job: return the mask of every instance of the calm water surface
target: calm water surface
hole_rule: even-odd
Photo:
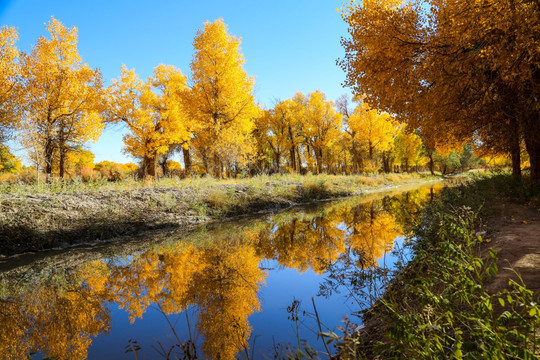
[[[353,314],[369,305],[379,294],[387,269],[392,268],[398,259],[390,250],[402,246],[405,229],[417,219],[417,214],[437,193],[431,186],[406,192],[348,199],[237,223],[222,224],[211,229],[202,229],[187,238],[161,233],[159,241],[149,240],[133,248],[119,245],[99,251],[44,255],[21,266],[3,262],[5,270],[0,276],[0,358],[10,359],[55,357],[61,359],[136,359],[182,358],[185,352],[196,352],[198,358],[228,359],[237,358],[272,358],[285,355],[292,347],[308,343],[316,350],[325,350],[322,342],[317,339],[318,325],[314,318],[314,303],[324,331],[337,329],[348,315],[356,325],[361,321]],[[368,280],[350,282],[347,278],[361,270],[371,275]]]

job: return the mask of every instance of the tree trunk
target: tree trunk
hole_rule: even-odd
[[[294,141],[294,137],[293,135],[291,126],[288,126],[288,132],[289,138],[291,142],[290,150],[290,157],[291,167],[295,173],[296,172],[298,171],[296,161],[295,150],[296,152],[296,145]]]
[[[296,172],[298,173],[302,173],[302,161],[300,153],[298,146],[296,146],[295,149],[297,155],[296,158]]]
[[[185,149],[187,148],[182,147],[184,161],[185,171],[186,176],[190,176],[191,175],[192,167],[190,155],[189,148]]]
[[[431,173],[431,175],[435,175],[434,172],[434,167],[433,152],[430,152],[429,157],[429,169]]]
[[[65,175],[65,163],[67,152],[65,148],[64,147],[60,147],[59,152],[59,177],[63,179]]]
[[[318,174],[322,173],[322,161],[321,156],[322,150],[315,148],[313,148],[316,162],[316,174]]]
[[[540,119],[536,116],[532,117],[534,118],[529,119],[524,130],[524,138],[527,151],[529,155],[530,163],[531,180],[534,186],[540,186]]]
[[[169,160],[165,159],[160,163],[161,167],[163,176],[170,176],[170,172],[168,164],[168,161]]]
[[[515,179],[521,179],[521,164],[520,149],[520,145],[519,126],[517,121],[512,121],[510,132],[508,140],[509,142],[509,148],[511,157],[512,165],[512,174]]]
[[[382,154],[383,167],[383,171],[386,173],[390,173],[391,171],[390,161],[390,157],[386,151],[383,151]]]
[[[44,153],[45,159],[45,173],[47,174],[47,178],[48,180],[49,176],[52,172],[52,168],[54,151],[54,144],[52,140],[53,139],[48,138],[47,140],[46,138],[45,149],[45,155]]]
[[[143,168],[142,177],[144,178],[148,175],[154,177],[156,176],[156,159],[155,155],[145,155],[143,159]]]

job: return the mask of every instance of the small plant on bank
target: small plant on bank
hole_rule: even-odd
[[[307,199],[315,200],[324,198],[328,196],[329,187],[325,178],[308,178],[310,179],[303,181],[301,190],[302,192],[302,196]]]

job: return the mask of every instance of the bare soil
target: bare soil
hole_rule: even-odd
[[[500,207],[498,213],[487,219],[486,233],[483,237],[485,241],[482,248],[482,256],[486,257],[489,249],[496,249],[498,258],[497,263],[499,270],[498,274],[486,284],[487,290],[492,293],[507,287],[510,279],[518,281],[520,275],[527,288],[535,293],[536,299],[540,299],[540,208],[514,203],[503,203]]]

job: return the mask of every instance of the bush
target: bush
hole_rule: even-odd
[[[138,167],[134,164],[130,163],[126,164],[122,164],[109,161],[103,161],[95,165],[95,169],[101,176],[109,181],[119,181],[134,173]]]
[[[327,183],[325,179],[321,178],[309,177],[307,180],[303,181],[301,191],[302,189],[302,196],[308,199],[321,199],[327,197],[329,188]]]

